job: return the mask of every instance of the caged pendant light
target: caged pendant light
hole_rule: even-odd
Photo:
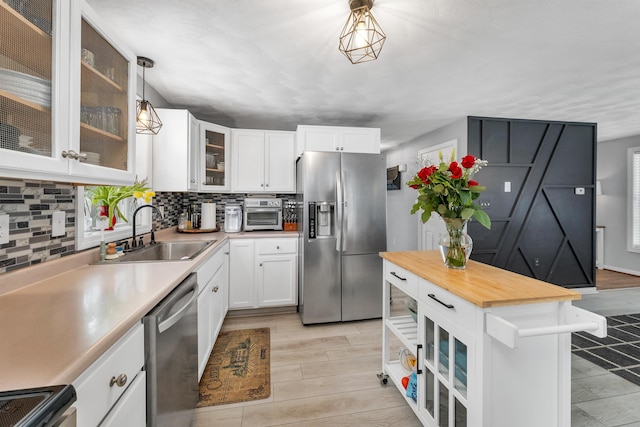
[[[343,29],[339,41],[339,50],[346,55],[353,65],[354,64],[370,61],[377,59],[385,41],[386,36],[378,23],[372,15],[371,10],[373,6],[373,0],[350,0],[350,6],[351,12]]]
[[[136,134],[147,134],[156,135],[162,127],[162,122],[150,102],[145,99],[145,69],[154,67],[154,61],[150,59],[138,56],[137,59],[137,64],[143,67],[143,87],[142,100],[137,100],[136,111]]]

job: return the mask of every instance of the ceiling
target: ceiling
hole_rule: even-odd
[[[146,81],[173,106],[191,110],[196,117],[230,127],[266,129],[295,130],[297,124],[311,124],[380,127],[384,149],[403,143],[468,115],[598,123],[599,141],[640,134],[640,2],[636,0],[376,0],[372,12],[388,37],[377,61],[352,65],[338,49],[338,38],[349,12],[348,0],[87,0],[103,21],[135,54],[153,59],[157,65],[146,72]]]

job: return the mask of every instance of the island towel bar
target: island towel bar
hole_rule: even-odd
[[[571,306],[567,317],[568,323],[531,328],[522,328],[510,321],[490,313],[486,313],[486,330],[487,334],[511,348],[517,348],[519,339],[529,337],[584,331],[601,338],[606,337],[607,331],[606,318],[579,308]]]

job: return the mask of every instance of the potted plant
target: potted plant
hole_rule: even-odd
[[[119,202],[128,198],[133,197],[137,199],[143,199],[145,203],[149,203],[155,194],[147,184],[147,180],[138,181],[137,177],[133,184],[129,186],[97,186],[88,188],[88,192],[94,206],[98,208],[99,216],[105,216],[111,219],[108,230],[112,230],[116,222],[116,218],[119,218],[128,223],[128,221],[121,211],[118,205]]]

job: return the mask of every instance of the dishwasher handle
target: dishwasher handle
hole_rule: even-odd
[[[185,314],[191,306],[195,301],[197,297],[197,290],[192,288],[191,292],[191,296],[185,304],[172,315],[168,318],[163,321],[158,325],[158,330],[160,334],[164,332],[178,322]]]

